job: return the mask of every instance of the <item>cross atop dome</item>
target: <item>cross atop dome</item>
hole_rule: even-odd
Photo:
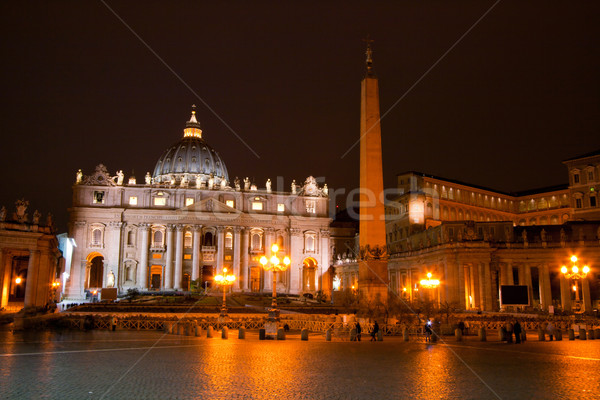
[[[192,110],[190,120],[186,122],[186,127],[184,130],[184,137],[195,137],[202,138],[202,131],[200,128],[200,124],[196,118],[196,106],[192,104]]]

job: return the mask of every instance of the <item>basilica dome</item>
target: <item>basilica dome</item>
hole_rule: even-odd
[[[202,138],[202,131],[195,115],[195,111],[192,111],[191,119],[186,123],[183,138],[167,149],[159,159],[154,169],[153,178],[154,183],[186,184],[200,186],[200,182],[195,182],[199,179],[204,187],[212,177],[215,186],[226,185],[229,181],[227,169],[219,154]]]

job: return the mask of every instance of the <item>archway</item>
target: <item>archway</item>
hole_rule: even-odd
[[[103,288],[104,266],[103,262],[104,258],[100,253],[94,252],[87,255],[87,261],[89,266],[88,270],[87,283],[86,288]]]
[[[316,291],[316,279],[317,263],[315,259],[310,257],[303,261],[302,278],[302,292],[312,292]]]
[[[159,265],[152,265],[150,268],[150,289],[155,290],[160,290],[162,286],[162,278],[163,266]]]
[[[190,283],[191,279],[190,274],[186,273],[183,274],[182,285],[182,290],[185,291],[189,291],[190,289]]]
[[[214,276],[214,269],[212,265],[204,265],[202,268],[202,284],[206,286],[207,287],[212,287]]]

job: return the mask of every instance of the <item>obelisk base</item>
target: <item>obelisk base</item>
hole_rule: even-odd
[[[383,303],[387,303],[389,287],[388,286],[388,279],[387,260],[363,260],[359,262],[359,273],[358,288],[361,294],[369,301],[379,300]]]

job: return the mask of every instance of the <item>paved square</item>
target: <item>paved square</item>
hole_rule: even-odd
[[[600,341],[528,342],[519,346],[495,342],[482,343],[474,341],[427,344],[386,337],[383,342],[325,341],[322,335],[312,335],[309,341],[300,341],[299,335],[290,335],[286,341],[259,341],[257,332],[248,332],[246,340],[239,340],[232,330],[229,339],[164,335],[158,332],[118,332],[13,333],[0,331],[0,399],[42,398],[47,399],[292,399],[498,399],[533,398],[537,399],[580,398],[600,398]]]

